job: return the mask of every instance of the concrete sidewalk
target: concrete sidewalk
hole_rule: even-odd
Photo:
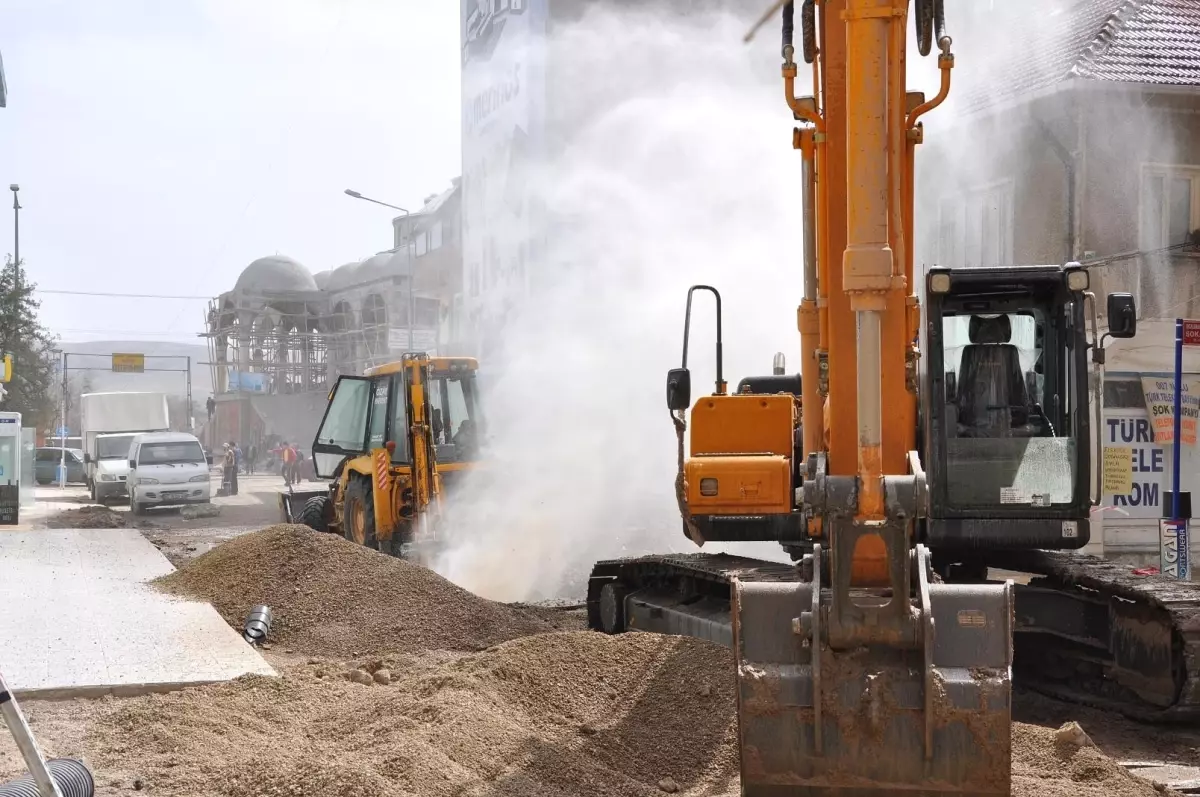
[[[52,698],[139,693],[228,680],[246,673],[275,674],[269,664],[228,625],[211,605],[166,596],[144,583],[174,570],[165,557],[136,530],[71,529],[0,533],[0,670],[17,696]]]

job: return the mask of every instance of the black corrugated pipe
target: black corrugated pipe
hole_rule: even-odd
[[[94,797],[95,787],[93,776],[85,764],[75,759],[53,759],[45,761],[48,771],[64,797]],[[0,784],[0,797],[42,797],[32,776],[27,776],[21,779],[5,784]]]
[[[785,60],[791,60],[792,53],[794,52],[793,40],[794,34],[794,0],[790,0],[782,6],[782,38],[781,53]]]

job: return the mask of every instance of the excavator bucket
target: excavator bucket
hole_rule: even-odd
[[[922,633],[917,646],[881,646],[832,651],[822,640],[822,616],[829,617],[829,590],[823,595],[818,577],[809,583],[735,582],[733,586],[733,631],[737,671],[743,796],[753,797],[1006,797],[1010,794],[1012,585],[942,585],[922,579],[914,607],[920,610]]]

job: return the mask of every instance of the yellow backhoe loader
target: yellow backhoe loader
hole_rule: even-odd
[[[337,533],[356,543],[398,556],[424,558],[437,549],[445,494],[459,474],[476,464],[483,431],[476,380],[478,361],[462,357],[429,357],[424,354],[404,354],[400,360],[366,370],[364,376],[341,376],[332,391],[312,448],[316,476],[333,481],[322,489],[281,493],[281,509],[285,522],[299,522],[321,532]]]

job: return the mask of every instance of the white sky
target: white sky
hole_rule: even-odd
[[[345,188],[415,210],[426,195],[443,191],[460,171],[459,9],[452,0],[6,0],[0,42],[8,88],[8,107],[0,110],[0,185],[21,184],[21,251],[31,279],[46,289],[211,296],[231,288],[242,268],[257,257],[279,252],[318,272],[390,247],[392,210],[344,196]],[[42,321],[66,340],[137,338],[196,342],[205,302],[120,299],[42,294]],[[0,199],[0,252],[12,252],[11,192]]]

